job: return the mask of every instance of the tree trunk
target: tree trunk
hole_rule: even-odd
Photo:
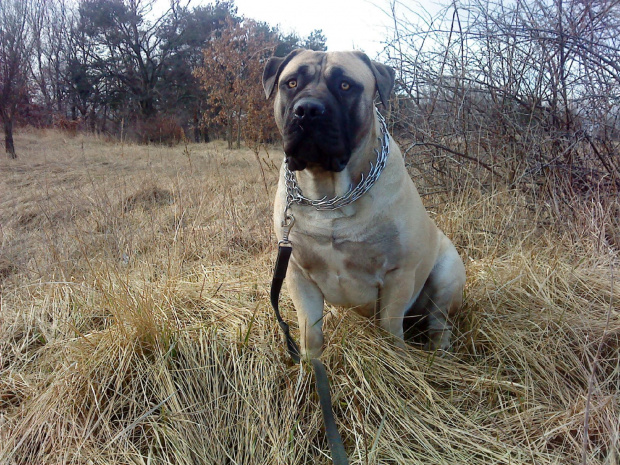
[[[237,149],[240,149],[241,133],[241,106],[239,106],[237,112],[237,140],[236,145],[237,143]]]
[[[148,96],[140,99],[139,104],[141,109],[141,113],[145,120],[155,116],[156,113],[155,104],[153,97]]]
[[[103,118],[101,128],[101,132],[105,134],[107,130],[107,120],[108,106],[106,103],[103,108]]]
[[[201,142],[201,135],[200,124],[199,113],[197,109],[195,109],[193,115],[193,124],[194,142],[199,143]]]
[[[4,121],[5,143],[5,150],[7,154],[9,159],[16,159],[17,157],[15,150],[13,138],[13,122],[11,118],[5,116]]]
[[[227,139],[228,145],[228,149],[232,151],[233,145],[233,114],[231,113],[228,118]]]

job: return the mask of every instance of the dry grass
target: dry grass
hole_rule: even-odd
[[[65,138],[55,131],[18,134],[19,161],[0,160],[0,308],[0,464],[85,463],[118,464],[135,463],[283,464],[330,463],[310,369],[289,364],[267,300],[273,255],[270,206],[280,153],[262,161],[271,191],[267,194],[252,152],[228,152],[219,144],[169,148],[121,145],[90,137]],[[612,289],[612,269],[618,267],[618,252],[606,242],[605,226],[610,216],[595,204],[580,206],[569,221],[553,221],[544,203],[534,204],[517,192],[485,192],[473,187],[456,194],[424,198],[440,226],[454,239],[466,260],[468,275],[466,305],[458,326],[455,353],[443,359],[411,347],[405,354],[391,345],[388,337],[365,320],[349,315],[334,322],[324,357],[331,376],[335,413],[352,464],[617,464],[619,460],[620,402],[620,283]],[[290,301],[284,296],[287,320],[296,323]]]

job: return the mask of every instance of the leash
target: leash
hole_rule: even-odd
[[[286,274],[290,257],[292,252],[292,244],[288,239],[289,232],[294,223],[294,217],[288,214],[284,224],[284,238],[278,243],[278,253],[272,281],[270,296],[272,306],[279,324],[285,336],[288,353],[295,363],[300,363],[300,351],[290,333],[289,325],[283,319],[279,310],[279,296]],[[313,358],[311,362],[315,375],[315,384],[319,399],[328,442],[334,465],[345,465],[349,464],[341,437],[338,431],[331,405],[331,396],[328,377],[324,365],[320,360]]]
[[[343,195],[329,199],[325,198],[313,200],[304,196],[297,182],[295,174],[285,165],[286,205],[282,226],[283,238],[278,244],[278,254],[271,287],[271,303],[280,326],[285,336],[287,348],[290,356],[296,364],[300,362],[300,350],[290,334],[289,326],[280,315],[278,300],[292,251],[292,244],[289,240],[289,233],[294,224],[294,216],[288,212],[293,204],[311,206],[318,210],[333,210],[341,208],[354,202],[368,191],[375,183],[385,167],[389,153],[390,138],[385,119],[377,109],[375,109],[380,126],[381,135],[378,139],[382,150],[375,149],[377,159],[375,163],[370,162],[370,169],[366,177],[362,176],[358,186],[350,186],[347,192]],[[327,437],[334,465],[348,465],[348,461],[340,435],[338,431],[331,406],[331,397],[328,378],[325,368],[321,361],[317,359],[311,359],[315,375],[316,388],[318,395]]]

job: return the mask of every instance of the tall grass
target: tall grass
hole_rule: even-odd
[[[283,464],[330,463],[310,369],[290,364],[267,299],[274,249],[271,225],[271,198],[276,182],[280,151],[261,160],[271,191],[267,196],[254,153],[243,150],[228,152],[219,143],[171,148],[114,144],[100,138],[34,131],[18,134],[19,160],[0,160],[0,288],[0,463],[179,464]],[[405,351],[393,346],[389,337],[366,320],[344,311],[329,323],[324,358],[331,377],[335,414],[352,464],[616,464],[620,459],[620,317],[620,285],[611,286],[619,264],[609,211],[592,201],[578,205],[563,219],[550,204],[515,191],[479,187],[465,178],[460,189],[423,197],[438,225],[454,240],[467,265],[466,304],[457,323],[454,352],[442,358],[412,346]],[[282,300],[286,319],[295,326],[297,318],[285,293]]]

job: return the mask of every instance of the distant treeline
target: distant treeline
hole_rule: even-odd
[[[620,0],[495,0],[462,0],[432,15],[399,0],[385,0],[386,11],[393,16],[392,35],[386,37],[382,59],[397,71],[396,92],[387,111],[391,129],[430,186],[444,185],[447,192],[466,183],[526,188],[551,193],[558,212],[575,196],[617,195],[620,184]],[[260,83],[264,63],[272,54],[283,56],[298,46],[323,51],[327,40],[319,29],[305,38],[284,34],[277,28],[239,16],[233,1],[194,6],[188,1],[123,0],[0,0],[0,117],[4,123],[6,151],[13,157],[12,127],[17,123],[96,132],[141,142],[175,143],[183,139],[199,141],[224,137],[231,148],[244,142],[256,150],[277,138],[270,105],[266,104]]]
[[[231,144],[245,136],[259,143],[272,136],[273,127],[261,127],[269,121],[256,115],[257,106],[251,97],[260,95],[260,74],[265,59],[273,54],[284,55],[295,48],[325,49],[326,39],[319,29],[303,39],[294,34],[285,35],[276,27],[241,17],[232,1],[218,1],[209,5],[194,6],[186,1],[158,2],[151,0],[0,0],[0,116],[4,124],[7,153],[15,155],[11,134],[14,124],[27,124],[44,127],[56,126],[69,131],[87,130],[140,141],[174,143],[183,137],[197,141],[226,136]],[[258,129],[246,127],[256,122],[260,123]]]

